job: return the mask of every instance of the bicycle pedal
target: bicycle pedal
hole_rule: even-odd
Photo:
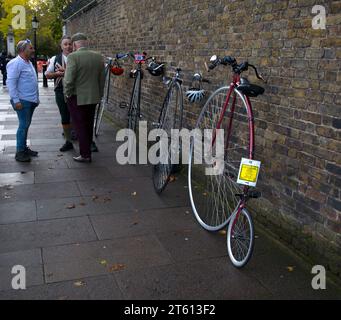
[[[256,199],[261,197],[262,195],[263,194],[259,191],[249,191],[248,193],[248,197],[251,198]]]

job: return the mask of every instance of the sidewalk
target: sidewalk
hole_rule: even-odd
[[[72,159],[75,153],[61,154],[58,150],[63,143],[59,114],[54,101],[53,88],[41,88],[41,104],[35,113],[29,135],[31,148],[38,151],[40,156],[29,164],[21,164],[14,161],[17,118],[9,103],[7,91],[0,90],[0,299],[268,299],[341,299],[341,293],[329,282],[325,291],[316,291],[311,288],[312,267],[294,256],[287,250],[256,230],[257,235],[254,255],[248,266],[242,270],[233,269],[227,257],[225,235],[209,233],[201,229],[193,217],[188,198],[187,182],[183,177],[172,183],[161,197],[155,194],[151,179],[151,168],[147,166],[120,166],[115,163],[115,133],[109,123],[102,126],[102,133],[97,141],[100,152],[95,154],[92,165],[74,163]],[[17,291],[11,289],[11,270],[14,265],[26,266],[27,278],[27,290]]]

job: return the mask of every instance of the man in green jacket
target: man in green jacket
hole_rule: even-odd
[[[78,162],[91,162],[91,146],[93,135],[93,128],[96,105],[100,102],[103,95],[105,78],[104,60],[101,54],[88,49],[88,44],[87,37],[81,33],[77,33],[71,37],[74,52],[69,55],[64,78],[64,94],[66,98],[68,106],[78,137],[79,142],[80,156],[72,158]]]

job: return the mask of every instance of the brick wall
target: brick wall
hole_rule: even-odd
[[[283,0],[222,0],[217,2],[205,0],[139,0],[102,0],[91,10],[76,16],[67,23],[68,32],[86,32],[91,39],[91,47],[110,57],[117,52],[143,50],[172,65],[182,67],[184,71],[185,87],[189,87],[192,70],[204,72],[203,63],[213,54],[234,56],[241,60],[245,59],[258,66],[268,79],[266,94],[254,101],[256,124],[256,158],[263,162],[261,186],[264,198],[253,201],[251,205],[258,221],[275,235],[302,254],[309,257],[318,264],[323,264],[341,278],[341,107],[341,1]],[[166,90],[160,80],[146,75],[143,85],[142,112],[147,120],[154,121]],[[128,102],[133,81],[126,75],[131,65],[127,64],[125,77],[117,78],[112,86],[114,93],[111,98],[111,117],[125,125],[127,111],[117,106],[122,101]],[[327,12],[327,30],[314,30],[311,25],[314,15],[310,12],[315,4],[324,5]],[[213,82],[208,89],[212,90],[227,81],[228,70],[221,68],[209,76]],[[191,127],[197,117],[201,106],[185,104],[186,126]],[[255,80],[250,73],[249,80]]]

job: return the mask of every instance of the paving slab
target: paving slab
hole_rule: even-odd
[[[238,299],[241,295],[245,299],[268,299],[273,297],[270,291],[265,288],[256,280],[247,276],[240,271],[231,269],[226,267],[226,260],[222,258],[216,259],[208,259],[187,263],[174,264],[166,266],[155,267],[130,271],[121,271],[115,274],[116,279],[125,299],[149,299],[154,300],[158,299],[191,300],[201,300],[206,299],[227,300]]]
[[[187,213],[190,209],[186,207],[179,207],[181,208],[165,209],[157,209],[142,211],[134,211],[112,215],[98,215],[90,217],[94,228],[99,239],[110,239],[121,238],[127,236],[134,236],[143,235],[160,232],[179,230],[197,229],[198,227],[192,216]]]
[[[64,159],[60,158],[62,159],[50,160],[43,160],[35,159],[37,160],[30,162],[32,163],[23,163],[17,162],[13,159],[9,161],[4,165],[0,165],[0,173],[23,172],[34,171],[32,172],[43,171],[47,171],[58,168],[63,169],[68,168],[67,162]]]
[[[37,220],[37,210],[35,201],[17,201],[15,204],[11,203],[0,203],[0,225],[13,223],[34,221]]]
[[[78,279],[78,281],[72,281],[34,286],[25,290],[16,291],[12,290],[8,291],[0,291],[0,300],[118,300],[122,299],[122,294],[114,278],[110,275],[106,275],[102,276],[94,277],[83,279]]]
[[[6,173],[0,173],[0,188],[6,186],[14,186],[28,184],[33,184],[34,182],[34,172],[32,171],[20,171],[22,172]]]
[[[23,266],[25,267],[26,279],[26,288],[30,287],[44,284],[43,266],[41,265],[34,265],[32,266]],[[12,289],[12,281],[15,276],[18,273],[12,273],[12,267],[0,267],[0,292],[2,291],[11,290],[15,291]]]
[[[98,179],[107,178],[111,176],[110,172],[105,168],[99,168],[87,166],[82,168],[74,169],[57,169],[42,171],[37,171],[35,175],[35,183],[39,184],[40,183],[58,182],[91,180]]]
[[[58,183],[46,183],[27,185],[14,186],[14,188],[9,190],[5,187],[0,188],[0,202],[12,202],[29,200],[36,199],[54,199],[62,197],[73,196],[79,196],[80,194],[79,190],[75,182],[60,182]]]
[[[57,199],[37,200],[37,214],[38,220],[44,220],[91,215],[112,214],[131,211],[134,209],[129,198],[125,198],[119,195],[112,195],[110,196],[76,197],[72,197]]]
[[[57,247],[43,249],[43,258],[45,265],[45,275],[47,283],[69,280],[85,277],[114,273],[123,269],[132,270],[147,267],[169,264],[173,262],[168,253],[162,246],[155,236],[150,235],[134,238],[127,238],[117,239],[113,241],[100,241],[83,244]]]
[[[34,249],[19,251],[15,251],[3,253],[0,253],[0,267],[11,267],[15,265],[29,266],[33,266],[42,265],[42,258],[41,249]]]
[[[86,217],[73,218],[45,221],[41,221],[22,223],[4,225],[0,225],[0,253],[24,250],[64,244],[84,242],[98,240],[87,216]]]

